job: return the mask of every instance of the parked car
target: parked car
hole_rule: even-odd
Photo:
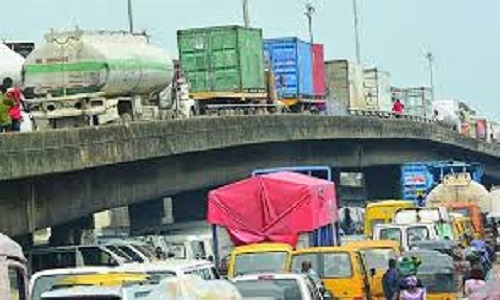
[[[49,269],[72,268],[88,266],[96,266],[113,267],[133,262],[133,260],[102,245],[81,245],[79,246],[75,246],[53,247],[33,249],[27,253],[28,262],[30,274]]]
[[[271,299],[302,300],[322,300],[333,299],[332,295],[325,291],[320,290],[309,277],[302,274],[270,274],[248,275],[237,277],[233,279],[234,284],[242,296],[244,300]]]

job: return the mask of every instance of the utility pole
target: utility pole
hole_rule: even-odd
[[[313,37],[313,16],[315,12],[315,9],[312,3],[310,1],[306,3],[306,9],[305,14],[308,20],[308,28],[310,40],[311,45],[312,44],[314,40]]]
[[[429,66],[429,76],[431,89],[431,93],[432,101],[436,100],[435,99],[434,86],[433,67],[434,57],[432,53],[430,51],[425,54],[425,58],[427,59]]]
[[[359,64],[361,64],[361,52],[360,48],[359,31],[358,9],[357,6],[357,0],[352,0],[353,4],[354,22],[355,36],[356,56],[358,65]]]
[[[248,28],[250,26],[249,11],[249,5],[248,0],[242,0],[242,2],[243,8],[242,6],[243,12],[243,16],[244,26]]]
[[[128,2],[128,15],[129,29],[130,33],[134,33],[133,22],[133,17],[132,4],[132,0],[127,0]]]

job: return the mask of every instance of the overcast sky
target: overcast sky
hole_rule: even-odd
[[[500,95],[498,71],[500,63],[500,19],[498,15],[500,8],[500,0],[358,0],[360,17],[362,54],[363,62],[390,72],[392,83],[397,86],[415,86],[428,84],[428,70],[424,56],[425,51],[431,50],[435,56],[436,98],[463,99],[489,118],[500,119],[500,105],[496,104]],[[68,28],[78,25],[82,28],[99,29],[128,29],[126,0],[18,0],[8,2],[8,10],[4,10],[0,22],[0,35],[6,39],[41,41],[47,28]],[[147,30],[153,37],[153,41],[169,51],[172,55],[176,55],[176,30],[195,27],[241,23],[241,0],[134,0],[135,27],[139,30]],[[327,59],[342,58],[355,59],[352,0],[313,0],[317,7],[315,19],[315,40],[325,44]],[[263,28],[265,37],[294,36],[307,37],[306,19],[303,13],[306,0],[250,0],[252,26]]]

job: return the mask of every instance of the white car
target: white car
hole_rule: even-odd
[[[134,264],[127,264],[114,269],[118,271],[137,273],[145,273],[149,275],[157,275],[161,279],[169,277],[179,277],[185,275],[196,275],[206,280],[214,280],[220,278],[219,274],[216,269],[214,264],[208,261],[202,260],[172,259],[168,259],[163,261],[158,261],[154,263]]]
[[[411,224],[376,224],[373,229],[373,240],[391,240],[399,242],[402,247],[408,252],[413,246],[414,242],[435,240],[439,240],[438,231],[436,225],[433,223],[415,223]]]
[[[285,273],[281,274],[265,274],[245,275],[234,278],[233,282],[244,300],[278,299],[295,300],[325,300],[334,298],[328,293],[320,290],[313,282],[310,278],[302,274],[294,274]]]

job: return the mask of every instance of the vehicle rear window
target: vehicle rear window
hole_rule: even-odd
[[[366,267],[369,269],[386,269],[388,265],[388,261],[392,258],[396,258],[396,254],[393,249],[388,248],[386,249],[378,248],[380,249],[366,249],[360,251],[365,261]]]
[[[256,253],[237,254],[234,267],[234,275],[239,276],[239,275],[252,274],[267,272],[281,272],[286,271],[288,254],[287,252],[260,252]]]
[[[121,246],[121,245],[117,247],[124,252],[135,261],[141,263],[145,262],[144,261],[144,259],[134,251],[134,250],[127,246]]]
[[[323,257],[324,261],[324,267],[323,274],[324,278],[348,278],[352,276],[352,267],[351,260],[349,254],[345,253],[324,253]]]
[[[380,240],[389,240],[396,241],[400,243],[401,243],[402,236],[401,235],[401,230],[398,228],[385,228],[380,230]]]
[[[293,255],[291,262],[291,271],[295,273],[301,273],[302,267],[302,263],[305,261],[311,262],[311,266],[313,270],[319,273],[320,273],[322,268],[320,268],[320,257],[319,253],[309,253],[307,254],[301,254]]]
[[[249,280],[235,282],[236,287],[244,299],[262,298],[263,299],[276,299],[299,300],[303,299],[298,281],[294,279],[268,279],[264,280]]]
[[[410,246],[411,246],[416,242],[422,241],[429,240],[429,230],[424,226],[416,226],[412,227],[407,228],[407,237],[409,245]]]
[[[469,217],[471,216],[471,212],[469,208],[454,208],[452,209],[454,213],[458,213],[463,215],[465,217]]]

